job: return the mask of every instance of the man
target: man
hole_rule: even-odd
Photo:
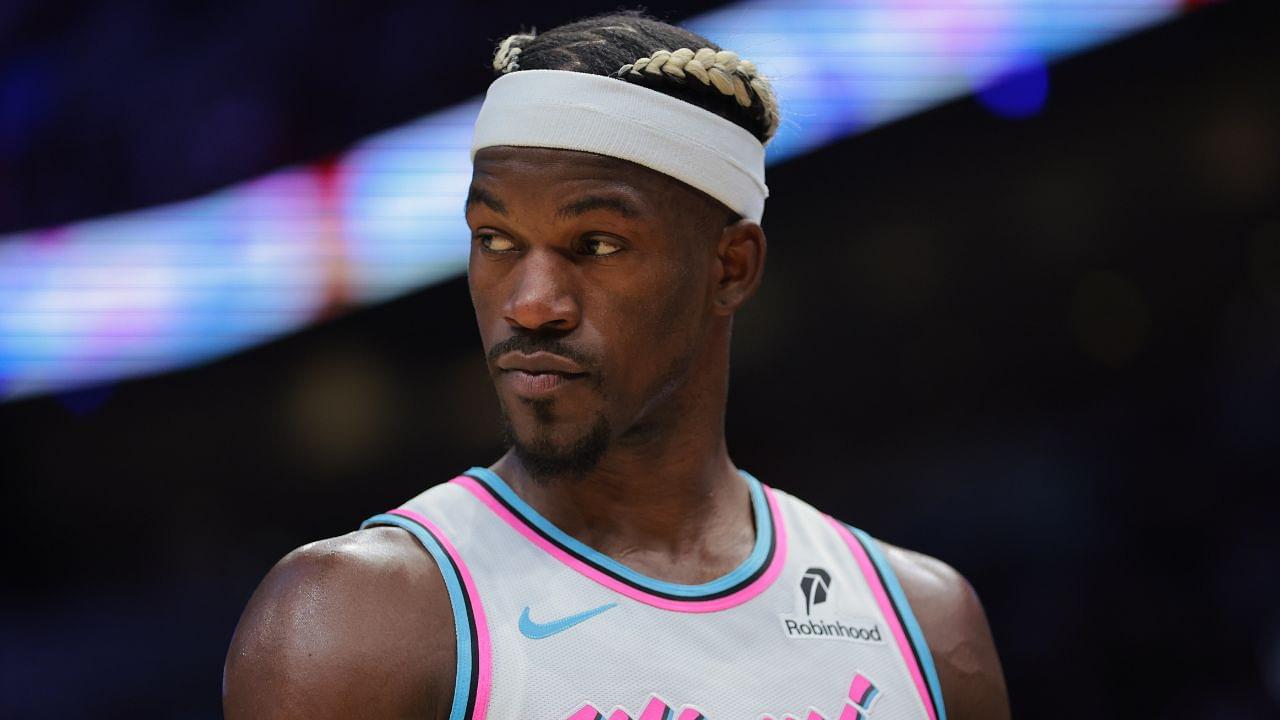
[[[523,718],[551,720],[931,719],[1008,718],[1003,677],[981,605],[964,579],[941,562],[878,542],[733,467],[723,434],[732,318],[761,282],[765,257],[763,149],[779,123],[772,91],[750,63],[692,33],[636,15],[614,15],[503,41],[494,60],[501,77],[491,86],[476,126],[473,177],[466,213],[473,238],[468,278],[479,327],[512,448],[489,468],[475,468],[366,523],[366,529],[296,549],[273,569],[251,600],[233,639],[225,670],[224,703],[228,718]]]

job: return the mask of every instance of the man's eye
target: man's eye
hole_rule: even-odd
[[[514,243],[508,239],[491,233],[483,233],[478,235],[478,239],[483,249],[493,252],[505,252],[515,249]]]
[[[597,238],[591,238],[584,241],[584,244],[587,254],[594,256],[607,256],[619,252],[622,248],[620,244],[605,239]]]

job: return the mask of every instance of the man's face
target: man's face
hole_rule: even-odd
[[[583,152],[534,148],[495,147],[477,152],[466,217],[472,236],[468,279],[483,343],[510,439],[534,478],[581,474],[591,469],[614,443],[640,442],[678,411],[678,397],[696,357],[710,317],[712,257],[726,218],[723,208],[699,193],[663,175],[628,162]]]

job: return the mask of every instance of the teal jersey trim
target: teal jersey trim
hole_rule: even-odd
[[[918,658],[938,716],[938,720],[946,720],[946,714],[940,685],[934,663],[923,633],[910,607],[904,591],[877,541],[864,531],[846,524],[847,528],[855,535],[862,544],[876,567],[897,610]]]
[[[773,541],[773,518],[761,483],[747,472],[738,470],[748,484],[757,531],[755,544],[751,553],[739,566],[727,574],[707,583],[696,585],[677,584],[651,578],[635,571],[579,541],[561,530],[541,515],[516,494],[502,478],[488,468],[472,467],[465,473],[481,479],[527,522],[574,553],[640,587],[672,596],[694,598],[720,592],[733,587],[755,574],[767,560]]]
[[[450,557],[433,535],[424,527],[410,519],[393,514],[379,514],[363,522],[359,529],[389,525],[399,527],[410,532],[434,559],[439,567],[445,583],[453,613],[457,648],[457,664],[453,696],[449,720],[464,720],[472,690],[473,649],[471,639],[471,629],[472,623],[461,578]]]

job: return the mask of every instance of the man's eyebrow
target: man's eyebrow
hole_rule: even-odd
[[[610,195],[589,195],[577,199],[560,207],[556,212],[558,218],[569,218],[578,216],[594,210],[611,210],[625,217],[631,218],[640,216],[639,210],[633,205],[621,197]]]
[[[473,205],[477,203],[483,204],[499,214],[507,215],[507,209],[504,203],[499,199],[485,190],[475,186],[470,186],[465,205],[468,209]]]

